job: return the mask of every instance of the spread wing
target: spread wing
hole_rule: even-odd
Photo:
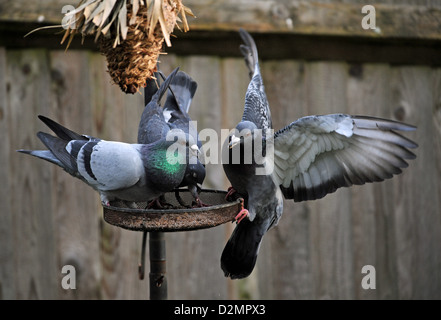
[[[274,137],[274,167],[273,176],[276,182],[280,187],[286,199],[293,199],[299,201],[319,199],[341,187],[348,187],[352,185],[360,185],[367,182],[382,181],[402,172],[402,168],[408,167],[406,160],[417,157],[408,148],[416,148],[417,144],[395,131],[415,131],[415,127],[399,122],[369,117],[355,116],[339,114],[320,116],[310,116],[299,119],[276,133]]]

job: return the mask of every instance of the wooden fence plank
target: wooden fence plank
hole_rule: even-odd
[[[48,61],[44,50],[25,50],[17,52],[8,52],[7,57],[8,64],[7,79],[9,83],[8,100],[8,110],[10,125],[10,162],[11,186],[10,201],[13,214],[14,254],[14,279],[16,286],[16,299],[54,299],[57,295],[57,286],[59,271],[56,267],[56,258],[54,226],[54,219],[51,208],[50,173],[47,165],[13,151],[20,148],[29,149],[40,147],[35,136],[36,130],[41,127],[37,124],[36,114],[45,112],[50,106],[50,77]]]
[[[310,211],[307,203],[295,203],[290,200],[284,200],[284,212],[278,226],[268,232],[264,239],[258,260],[259,282],[259,289],[263,299],[311,299],[315,296],[313,290],[314,286],[311,260],[310,231]],[[272,113],[273,125],[276,131],[280,129],[299,118],[308,114],[305,98],[306,93],[305,86],[305,66],[304,62],[284,61],[270,61],[263,64],[262,71],[266,90]]]
[[[410,164],[409,170],[404,174],[394,179],[395,225],[398,274],[398,286],[399,298],[406,299],[419,299],[439,298],[441,293],[440,269],[441,255],[439,248],[441,232],[440,174],[439,159],[440,154],[439,143],[439,135],[434,118],[434,111],[436,107],[434,99],[439,93],[439,87],[432,93],[433,83],[432,69],[423,67],[401,67],[395,69],[393,86],[394,94],[392,106],[399,109],[402,118],[406,121],[410,121],[418,126],[417,132],[411,136],[420,144],[416,152],[418,158]]]
[[[101,271],[99,256],[100,233],[98,215],[101,209],[98,194],[92,189],[79,180],[70,176],[58,168],[54,168],[54,186],[53,207],[58,228],[57,248],[59,255],[59,266],[60,270],[64,265],[73,265],[76,270],[77,290],[60,290],[60,296],[67,299],[77,298],[82,299],[96,299],[101,297],[100,291]],[[91,133],[93,125],[90,104],[90,84],[88,71],[90,66],[89,56],[88,52],[72,51],[67,53],[58,51],[50,53],[51,63],[51,68],[56,88],[52,112],[48,115],[72,130],[81,133]]]
[[[323,199],[315,201],[310,204],[311,212],[312,264],[315,275],[315,298],[332,298],[347,299],[353,297],[353,277],[351,233],[350,226],[351,221],[350,202],[350,189],[340,189],[336,193],[328,195]],[[346,85],[347,77],[347,67],[345,63],[328,63],[318,62],[307,65],[305,70],[308,110],[309,114],[325,114],[343,112],[347,112],[347,103],[346,99],[347,91]]]
[[[14,275],[15,271],[14,258],[14,242],[13,213],[10,200],[11,194],[12,178],[10,174],[10,165],[12,151],[10,147],[10,131],[11,133],[7,93],[7,79],[5,75],[7,74],[7,53],[4,48],[0,48],[0,76],[0,93],[0,134],[3,146],[0,150],[0,180],[2,183],[0,186],[0,193],[2,196],[0,203],[0,242],[2,245],[2,250],[0,250],[0,259],[2,266],[0,269],[0,299],[14,299],[17,295]]]
[[[301,203],[285,202],[284,214],[278,226],[267,234],[262,245],[255,271],[249,279],[238,281],[225,280],[220,267],[220,255],[232,228],[224,226],[207,230],[166,235],[170,299],[262,298],[267,299],[300,299],[333,298],[340,299],[441,298],[441,253],[438,248],[441,241],[441,164],[441,108],[441,70],[422,66],[400,67],[384,64],[349,64],[345,62],[306,62],[291,60],[262,62],[262,70],[276,130],[301,116],[339,112],[386,117],[418,125],[417,131],[404,134],[419,143],[417,157],[402,174],[388,181],[340,190],[318,201]],[[1,214],[0,279],[1,298],[60,298],[147,299],[148,281],[138,281],[137,267],[141,242],[140,233],[124,230],[105,224],[98,195],[91,189],[51,164],[16,153],[17,148],[43,148],[34,134],[40,130],[49,131],[35,116],[42,113],[81,133],[91,133],[103,138],[134,142],[143,103],[142,95],[127,96],[110,82],[102,55],[84,51],[0,50],[0,131],[8,145],[0,150],[0,179],[9,182],[1,185]],[[162,58],[161,69],[167,74],[178,65],[200,84],[190,114],[198,123],[198,129],[211,128],[217,132],[234,127],[242,113],[248,75],[242,59],[198,56],[186,57],[167,55]],[[228,186],[221,165],[211,165],[204,187],[224,189]],[[61,266],[73,264],[77,272],[77,291],[61,289]],[[368,263],[376,267],[377,290],[363,290],[361,268]]]
[[[390,180],[380,184],[369,184],[362,187],[351,188],[352,206],[351,205],[353,239],[355,298],[362,299],[391,298],[396,296],[396,288],[393,287],[395,270],[391,254],[394,254],[390,233],[386,224],[390,217],[392,201],[392,197],[387,196],[390,185]],[[349,76],[347,86],[349,114],[362,115],[390,118],[388,107],[390,102],[390,66],[379,64],[368,65],[352,64],[348,68]],[[378,280],[376,290],[367,290],[362,288],[361,283],[362,279],[365,275],[361,271],[365,265],[371,265],[375,267]]]
[[[89,107],[93,116],[93,134],[104,139],[133,143],[137,143],[137,130],[144,103],[143,96],[139,93],[132,95],[126,95],[115,85],[111,81],[107,71],[107,64],[105,58],[97,53],[89,54],[90,64],[89,74],[91,99]],[[138,277],[138,264],[140,259],[141,245],[141,232],[128,231],[108,224],[102,219],[102,208],[99,208],[100,234],[101,268],[102,272],[101,283],[101,294],[103,299],[148,299],[148,280],[140,281]],[[146,279],[148,279],[148,267],[147,269]]]

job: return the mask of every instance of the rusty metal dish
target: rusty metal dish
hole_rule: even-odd
[[[187,231],[214,227],[234,220],[241,208],[240,199],[233,202],[225,201],[226,191],[204,189],[200,193],[200,199],[205,203],[211,205],[208,207],[188,208],[182,207],[176,199],[175,192],[170,192],[165,194],[165,201],[173,206],[171,209],[145,209],[148,203],[144,202],[137,202],[138,209],[129,208],[126,203],[122,201],[111,202],[111,206],[103,206],[104,220],[108,223],[126,229],[136,231],[161,232]],[[186,190],[180,190],[179,194],[186,204],[191,204],[192,200],[191,194]]]

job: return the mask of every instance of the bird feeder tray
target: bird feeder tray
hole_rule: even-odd
[[[166,209],[143,209],[147,207],[147,202],[136,202],[138,209],[131,208],[123,201],[115,201],[110,203],[110,206],[103,206],[104,220],[108,223],[126,229],[136,231],[159,232],[164,232],[187,231],[214,227],[228,222],[232,222],[241,209],[241,200],[239,199],[233,202],[229,202],[225,200],[227,192],[218,190],[203,190],[198,194],[203,203],[211,205],[207,207],[186,208],[180,205],[176,198],[174,191],[165,194],[165,201],[173,207]],[[192,204],[192,197],[188,190],[180,190],[179,193],[184,203]]]

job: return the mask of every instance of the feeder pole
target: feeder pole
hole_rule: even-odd
[[[150,300],[167,300],[167,290],[166,267],[166,258],[165,235],[163,232],[150,232],[149,243],[150,271],[149,275],[150,287]]]
[[[150,296],[150,300],[167,300],[167,281],[165,273],[166,273],[166,257],[165,234],[162,232],[149,232],[149,248],[150,270],[149,276]],[[147,91],[150,89],[146,86],[144,89],[144,107],[149,103],[152,97],[152,93]]]

